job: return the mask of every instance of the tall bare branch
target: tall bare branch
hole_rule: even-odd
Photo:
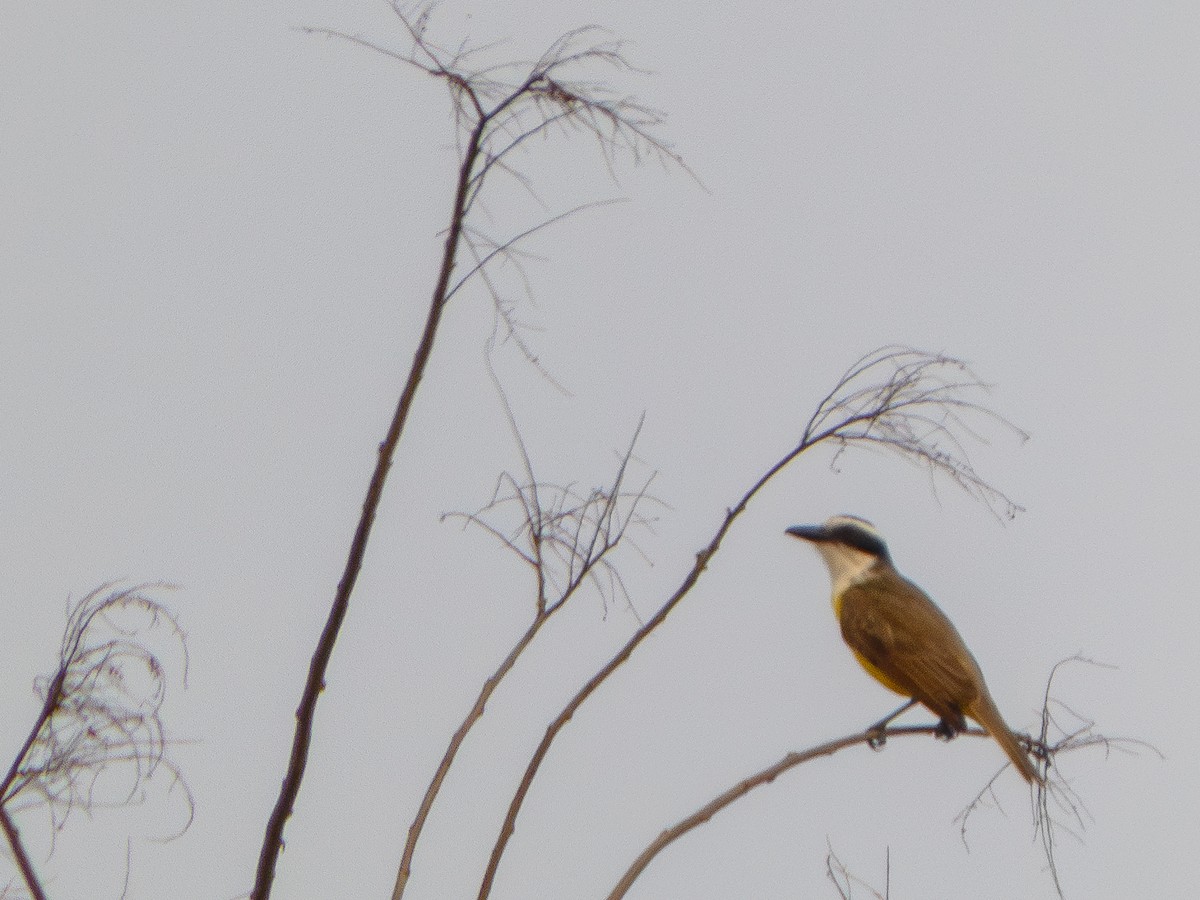
[[[286,822],[292,812],[306,769],[317,703],[337,638],[349,607],[349,601],[361,569],[370,535],[392,460],[412,408],[416,393],[433,350],[458,249],[470,175],[478,159],[480,141],[486,120],[481,119],[471,132],[460,168],[441,264],[420,341],[390,424],[378,449],[376,465],[368,486],[345,566],[324,628],[317,642],[296,715],[296,726],[287,769],[278,798],[268,821],[261,849],[251,900],[266,900],[270,895]]]

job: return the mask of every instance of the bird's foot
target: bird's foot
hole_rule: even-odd
[[[868,745],[875,750],[880,750],[885,746],[887,738],[886,729],[892,721],[917,703],[917,699],[910,699],[909,701],[887,716],[870,726],[865,730]]]
[[[958,735],[959,730],[956,726],[944,717],[939,722],[935,729],[935,736],[940,739],[945,741],[949,741]]]

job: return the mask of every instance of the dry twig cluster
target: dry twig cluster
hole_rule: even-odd
[[[13,819],[38,808],[47,812],[53,834],[63,828],[72,812],[145,802],[153,785],[165,781],[165,791],[179,795],[187,813],[178,835],[191,824],[193,798],[178,768],[168,755],[169,745],[160,715],[168,684],[166,661],[172,652],[182,658],[183,678],[186,684],[187,656],[183,631],[173,613],[150,593],[165,585],[140,585],[126,589],[105,584],[80,600],[71,608],[55,673],[34,683],[44,704],[23,745],[0,784],[0,823],[28,891],[37,900],[46,896]]]

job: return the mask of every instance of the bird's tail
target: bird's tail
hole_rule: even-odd
[[[992,700],[985,690],[983,695],[967,709],[967,714],[981,725],[999,744],[1011,761],[1014,766],[1029,783],[1039,784],[1043,783],[1043,779],[1014,733],[1009,728]]]

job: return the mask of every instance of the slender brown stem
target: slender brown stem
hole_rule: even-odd
[[[788,769],[822,756],[828,756],[855,744],[870,744],[880,736],[874,727],[862,732],[842,737],[805,750],[790,753],[771,766],[739,782],[690,815],[665,830],[647,846],[625,873],[606,900],[619,900],[624,897],[634,882],[660,852],[681,836],[711,819],[715,814],[758,787],[771,782]],[[901,726],[885,729],[887,737],[918,734],[937,734],[936,726]],[[973,728],[961,733],[987,738],[987,732]]]
[[[47,896],[38,879],[22,843],[16,826],[5,809],[0,803],[0,826],[4,831],[15,860],[29,890],[34,900],[47,900]]]
[[[68,662],[63,661],[48,688],[43,706],[18,754],[14,758],[13,762],[0,785],[0,806],[9,800],[9,791],[20,770],[20,766],[25,760],[42,730],[53,715],[62,697],[63,686],[66,678]]]
[[[461,746],[471,728],[482,717],[487,703],[494,691],[553,612],[553,607],[550,612],[539,611],[535,619],[494,673],[485,681],[473,706],[454,734],[424,796],[418,812],[410,826],[391,900],[401,900],[411,873],[411,865],[416,846],[433,804]]]
[[[24,743],[0,785],[0,825],[3,829],[8,843],[26,884],[34,900],[46,900],[46,895],[20,838],[19,832],[4,805],[10,799],[9,792],[20,771],[21,766],[41,732],[56,710],[61,699],[68,663],[64,658],[48,689],[43,706]]]
[[[272,886],[279,853],[283,845],[283,829],[294,807],[307,762],[317,701],[324,686],[324,678],[363,560],[372,527],[392,460],[434,345],[437,330],[446,302],[446,297],[464,224],[465,208],[472,172],[479,157],[481,140],[488,120],[482,118],[470,133],[459,170],[457,187],[439,275],[432,297],[423,334],[385,439],[379,446],[377,463],[369,485],[343,574],[338,586],[328,619],[316,647],[296,717],[297,723],[288,767],[277,802],[268,822],[262,846],[251,900],[268,900]]]

